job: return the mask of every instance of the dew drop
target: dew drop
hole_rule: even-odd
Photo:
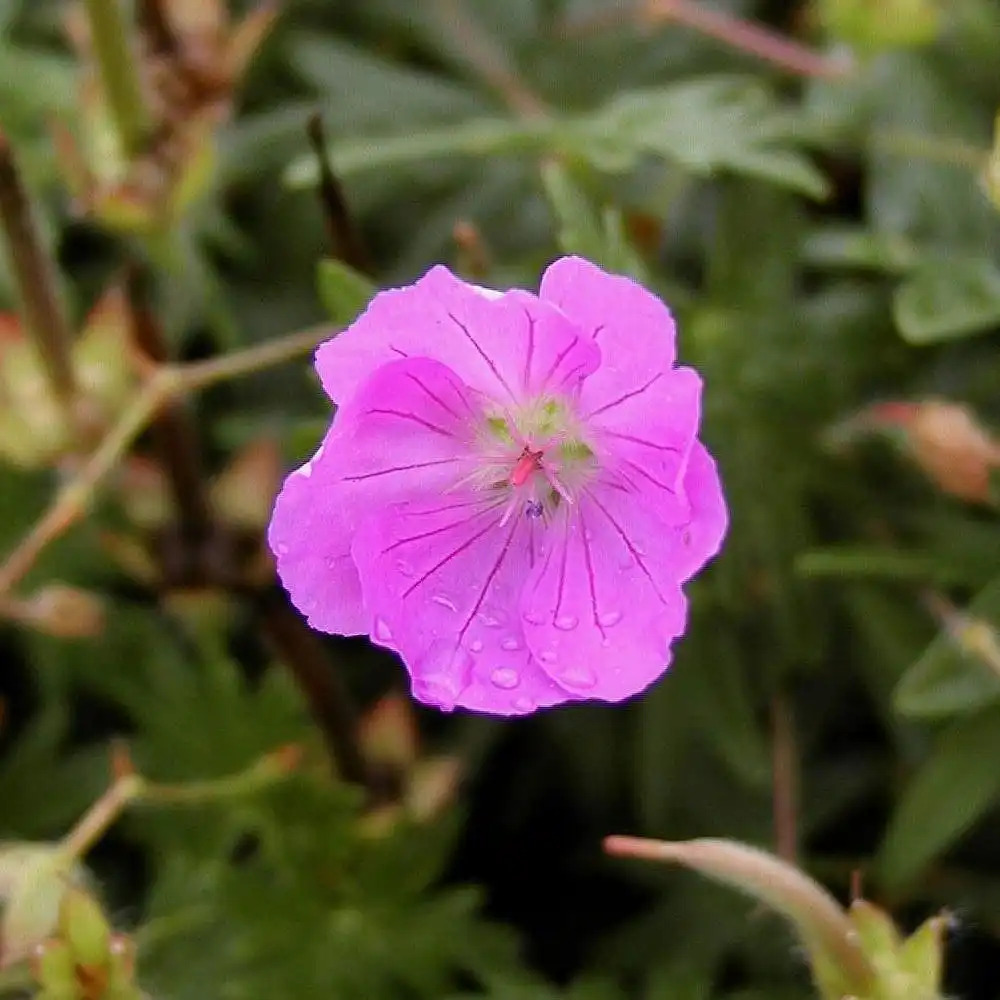
[[[617,624],[622,618],[622,613],[618,609],[601,613],[597,617],[597,623],[603,627],[611,627]]]
[[[526,714],[534,711],[537,707],[536,702],[530,698],[525,696],[521,696],[514,700],[513,706],[516,711]]]
[[[400,559],[395,564],[398,572],[405,577],[412,577],[415,572],[413,566],[407,561]]]
[[[373,637],[380,642],[386,642],[391,641],[392,637],[391,631],[387,623],[382,618],[376,618],[374,625]]]
[[[517,671],[511,668],[505,667],[494,669],[490,677],[492,683],[496,686],[505,690],[509,690],[515,688],[520,682],[520,677]]]
[[[414,681],[413,688],[414,695],[422,702],[433,705],[444,711],[450,711],[454,709],[460,689],[448,674],[430,674]]]
[[[455,612],[457,611],[457,606],[451,598],[444,594],[439,593],[432,596],[432,601],[450,611]]]
[[[289,546],[284,543],[278,543],[275,547],[276,554],[280,556],[285,555],[289,552]]]
[[[523,615],[524,619],[531,624],[536,625],[545,625],[546,619],[544,615],[536,611],[526,611]]]
[[[578,618],[572,615],[563,615],[555,618],[553,623],[556,628],[565,631],[570,631],[576,628],[579,623]]]
[[[506,617],[501,611],[494,609],[487,609],[480,612],[477,617],[486,627],[493,628],[500,627],[506,621]]]
[[[521,647],[521,643],[515,636],[507,636],[501,642],[501,648],[506,651],[518,651]]]
[[[576,665],[571,666],[560,672],[559,677],[560,681],[571,687],[588,689],[594,687],[597,681],[596,675],[588,668],[584,666]]]
[[[468,648],[471,652],[475,653],[479,653],[484,649],[484,644],[480,639],[475,639],[468,643]]]
[[[336,568],[337,560],[333,557],[329,557],[325,560],[325,564],[328,569],[332,570]]]

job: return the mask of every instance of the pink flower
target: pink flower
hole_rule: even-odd
[[[335,421],[313,459],[289,476],[276,502],[269,538],[284,586],[314,629],[339,634],[365,634],[399,654],[410,673],[415,697],[446,710],[461,708],[510,716],[577,699],[619,701],[642,691],[665,671],[687,618],[683,585],[717,552],[727,526],[727,512],[714,461],[698,439],[701,381],[693,369],[675,366],[675,328],[670,313],[657,298],[627,278],[609,275],[582,259],[567,257],[547,268],[538,297],[520,290],[498,293],[464,283],[437,266],[412,286],[380,293],[351,328],[319,347],[315,362],[324,387],[338,406]]]

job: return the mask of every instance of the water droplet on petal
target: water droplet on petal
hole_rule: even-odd
[[[597,617],[597,623],[603,627],[611,627],[618,623],[622,618],[622,612],[615,610],[600,613]]]
[[[524,620],[534,625],[543,625],[546,621],[546,617],[538,611],[527,611],[523,613]]]
[[[584,666],[578,665],[574,665],[566,668],[559,673],[559,677],[560,681],[570,687],[587,689],[594,687],[597,682],[597,678],[593,671]]]
[[[432,596],[432,601],[450,611],[455,612],[457,611],[457,606],[451,598],[444,594],[439,593]]]
[[[555,618],[553,623],[556,628],[565,631],[570,631],[576,628],[579,623],[578,618],[572,615],[563,615]]]
[[[276,554],[280,556],[285,555],[289,552],[289,546],[284,543],[278,543],[275,547]]]
[[[337,561],[334,557],[328,557],[325,561],[326,567],[331,570],[335,569]]]
[[[490,628],[497,628],[504,624],[506,620],[505,614],[497,609],[484,609],[477,616],[484,625]]]
[[[515,636],[507,636],[501,642],[501,648],[507,651],[518,651],[521,647],[521,643]]]
[[[503,667],[494,670],[490,677],[492,683],[498,687],[507,690],[515,688],[520,683],[520,677],[517,671],[511,668]]]
[[[395,564],[398,572],[402,575],[408,577],[412,577],[415,572],[413,566],[407,561],[400,559]]]
[[[521,696],[514,700],[513,706],[516,711],[526,714],[534,711],[537,707],[536,701],[526,696]]]
[[[382,618],[376,618],[374,625],[373,635],[375,639],[381,642],[386,642],[391,641],[392,637],[391,631],[387,623]]]
[[[484,647],[484,643],[478,639],[474,639],[468,643],[468,649],[474,653],[478,653],[482,651]]]
[[[467,685],[470,673],[474,663],[472,656],[467,650],[455,646],[453,640],[436,642],[428,653],[413,669],[413,693],[418,699],[450,712]]]

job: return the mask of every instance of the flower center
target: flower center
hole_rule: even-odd
[[[554,512],[563,501],[572,503],[574,494],[589,480],[596,465],[594,452],[584,440],[579,422],[569,402],[555,398],[542,398],[515,412],[507,411],[489,413],[479,440],[480,469],[472,478],[482,487],[506,494],[507,504],[506,518],[522,511],[528,517],[541,518]]]

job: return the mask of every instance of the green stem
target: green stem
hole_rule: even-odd
[[[72,421],[74,414],[76,383],[72,362],[72,334],[60,301],[54,264],[44,247],[34,214],[12,150],[6,136],[0,131],[0,232],[4,238],[16,284],[25,329],[35,344],[54,394]]]
[[[93,50],[97,61],[104,93],[126,154],[132,158],[142,151],[149,132],[149,118],[143,95],[136,54],[132,47],[132,38],[121,8],[120,0],[85,0],[90,27]]]

